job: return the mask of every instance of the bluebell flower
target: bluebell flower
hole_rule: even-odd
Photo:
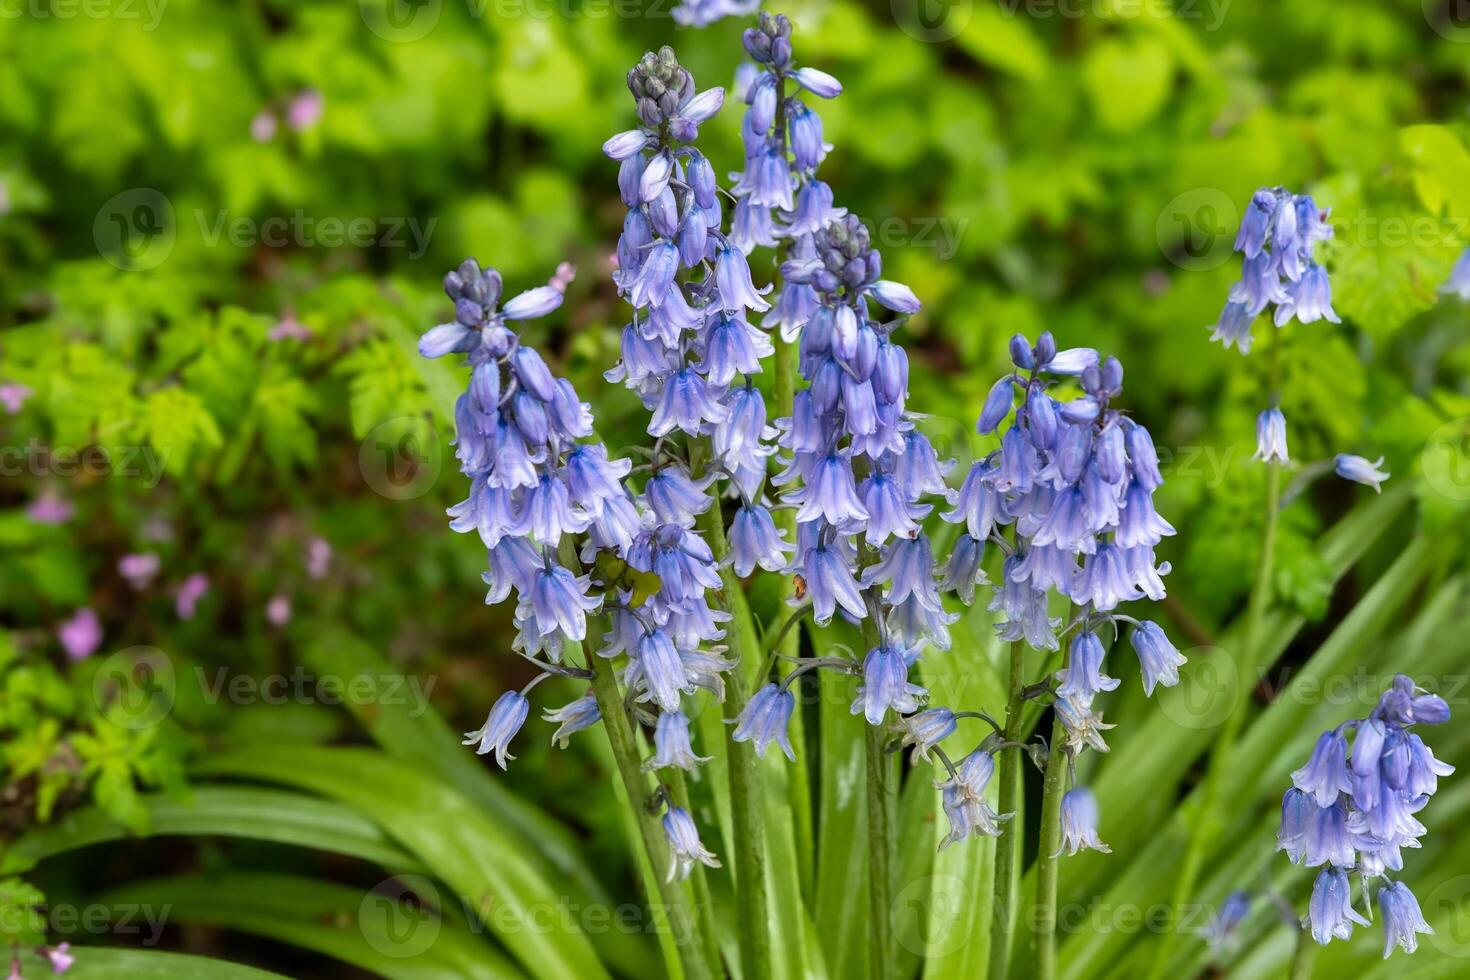
[[[954,712],[950,709],[941,707],[924,710],[900,719],[899,726],[903,734],[903,744],[913,746],[912,760],[916,762],[921,759],[927,759],[929,750],[955,732],[958,724]]]
[[[699,481],[692,480],[680,464],[666,464],[657,469],[645,483],[644,496],[659,521],[665,524],[672,524],[687,528],[693,528],[697,516],[707,511],[714,501],[705,491],[710,481],[707,477]]]
[[[859,580],[861,586],[866,589],[879,585],[887,585],[882,597],[889,605],[898,606],[913,596],[923,608],[934,610],[942,609],[935,578],[933,556],[928,537],[921,532],[910,538],[900,538],[884,548],[879,561],[865,568]]]
[[[1331,306],[1330,283],[1326,270],[1312,259],[1316,244],[1333,237],[1327,211],[1321,211],[1309,195],[1296,195],[1281,188],[1259,190],[1253,195],[1235,241],[1235,250],[1243,254],[1242,277],[1231,289],[1228,301],[1210,339],[1222,341],[1227,350],[1235,344],[1244,355],[1251,347],[1250,322],[1267,307],[1275,305],[1274,321],[1278,328],[1294,317],[1304,324],[1321,319],[1340,322]]]
[[[560,724],[552,736],[552,742],[563,749],[567,746],[570,735],[595,726],[601,719],[600,710],[594,696],[590,693],[555,710],[544,710],[542,716],[544,720]]]
[[[646,630],[638,645],[634,671],[630,671],[629,685],[636,684],[640,692],[637,701],[654,701],[664,712],[678,712],[682,694],[692,689],[679,654],[672,640],[660,629]]]
[[[1381,483],[1389,479],[1390,474],[1381,470],[1384,460],[1381,456],[1375,461],[1370,462],[1364,457],[1348,454],[1338,454],[1334,461],[1334,467],[1338,477],[1370,486],[1377,492],[1381,492]]]
[[[1068,790],[1063,797],[1061,807],[1061,824],[1062,840],[1059,848],[1053,858],[1065,852],[1071,857],[1084,848],[1110,854],[1110,848],[1098,836],[1097,827],[1099,816],[1096,800],[1090,790],[1079,786]]]
[[[952,591],[967,605],[972,604],[976,586],[987,581],[982,565],[984,554],[984,542],[978,541],[967,534],[961,533],[951,548],[950,556],[945,568],[944,575],[939,587],[944,591]]]
[[[1121,682],[1101,672],[1104,650],[1101,642],[1095,633],[1080,630],[1072,640],[1069,647],[1068,666],[1056,672],[1056,676],[1061,683],[1057,689],[1058,697],[1072,702],[1079,707],[1091,706],[1096,693],[1115,690]]]
[[[1348,722],[1320,737],[1309,764],[1292,775],[1295,786],[1284,796],[1278,846],[1294,862],[1313,866],[1328,865],[1318,876],[1309,917],[1314,938],[1325,944],[1331,937],[1349,938],[1352,923],[1367,924],[1352,910],[1346,872],[1357,868],[1366,880],[1402,870],[1402,848],[1417,847],[1426,827],[1415,818],[1437,788],[1437,777],[1454,771],[1434,758],[1409,726],[1419,723],[1437,724],[1448,720],[1448,707],[1439,699],[1418,690],[1407,676],[1399,675],[1365,719]],[[1408,886],[1389,881],[1379,893],[1387,938],[1385,956],[1397,942],[1412,952],[1422,919]],[[1350,751],[1343,730],[1355,731]],[[1422,779],[1415,779],[1415,767],[1422,767]],[[1422,719],[1415,707],[1416,701],[1423,706]]]
[[[1313,938],[1320,944],[1325,945],[1333,938],[1347,939],[1351,938],[1353,924],[1368,925],[1368,921],[1353,908],[1350,883],[1345,872],[1338,868],[1324,868],[1318,875],[1312,890],[1308,920]]]
[[[792,692],[774,683],[769,683],[754,693],[741,713],[731,737],[735,742],[752,741],[757,756],[763,756],[770,743],[775,742],[792,762],[795,757],[789,738],[789,722],[795,706],[795,698]]]
[[[1000,824],[1012,817],[1012,813],[1000,814],[990,807],[984,796],[986,787],[994,773],[994,759],[990,752],[977,749],[964,758],[948,780],[939,784],[942,807],[950,825],[949,831],[939,844],[939,850],[970,836],[998,837],[1001,831]]]
[[[1228,895],[1205,930],[1204,935],[1208,943],[1213,946],[1219,946],[1229,941],[1249,913],[1251,901],[1249,893],[1237,889]]]
[[[1256,422],[1257,448],[1251,459],[1258,459],[1268,463],[1273,462],[1286,463],[1290,461],[1287,444],[1286,421],[1284,415],[1278,407],[1272,407],[1260,413]]]
[[[644,766],[648,769],[671,767],[692,770],[700,763],[709,761],[709,757],[698,756],[693,750],[690,739],[689,721],[683,711],[662,711],[657,718],[654,736],[655,754]]]
[[[1179,680],[1178,670],[1186,661],[1164,632],[1156,623],[1145,621],[1138,624],[1130,636],[1130,642],[1139,658],[1146,695],[1151,696],[1156,685],[1161,684],[1167,687],[1175,686]]]
[[[1408,953],[1414,953],[1417,947],[1417,933],[1434,934],[1433,930],[1424,919],[1418,902],[1409,887],[1402,882],[1392,882],[1378,891],[1378,900],[1384,923],[1385,936],[1384,959],[1389,958],[1396,944]]]
[[[509,743],[519,731],[526,719],[529,711],[529,700],[518,691],[508,691],[502,694],[490,711],[484,724],[479,730],[465,733],[464,745],[477,744],[476,753],[480,755],[494,752],[495,760],[502,770],[506,769],[506,760],[516,758],[508,754]]]
[[[923,688],[908,682],[909,659],[907,651],[895,646],[879,646],[868,652],[863,663],[863,679],[851,708],[853,714],[864,714],[869,724],[880,725],[890,709],[900,716],[917,710],[919,703],[918,699],[926,694]]]
[[[1347,741],[1338,729],[1322,733],[1319,737],[1308,764],[1292,773],[1293,784],[1299,789],[1313,797],[1319,807],[1328,807],[1337,801],[1339,793],[1352,791],[1347,762],[1348,746]]]
[[[670,882],[687,878],[696,863],[715,868],[722,866],[714,854],[706,849],[699,838],[698,829],[688,811],[670,804],[663,818],[662,824],[671,854],[671,861],[666,880]]]

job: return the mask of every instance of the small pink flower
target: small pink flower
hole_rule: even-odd
[[[74,957],[69,954],[70,945],[65,941],[56,946],[45,950],[44,954],[49,960],[53,970],[57,974],[66,972],[74,963]]]
[[[13,415],[19,413],[28,399],[34,395],[34,390],[23,384],[16,382],[8,382],[0,385],[0,402],[9,414]]]
[[[13,956],[11,962],[11,968],[6,980],[24,980],[18,956]]]
[[[63,498],[50,494],[44,494],[32,502],[26,509],[27,517],[34,523],[44,525],[57,526],[69,522],[74,514],[74,506]]]
[[[196,572],[188,577],[179,588],[176,598],[176,611],[181,620],[191,620],[195,614],[198,602],[209,590],[209,580],[205,574]]]
[[[573,264],[563,261],[558,266],[548,284],[563,294],[576,277],[577,269]]]
[[[312,330],[295,318],[294,314],[288,312],[268,331],[268,339],[273,342],[277,342],[288,339],[302,341],[310,340],[313,336]]]
[[[275,594],[267,603],[265,613],[267,620],[276,627],[284,627],[290,622],[292,611],[290,600],[285,594]]]
[[[278,125],[276,117],[270,109],[261,109],[253,118],[250,124],[250,135],[256,142],[265,143],[273,139],[276,134]]]
[[[315,580],[320,580],[327,575],[333,551],[329,543],[321,537],[313,537],[308,546],[306,564],[308,575]]]
[[[314,89],[306,89],[293,98],[287,107],[287,123],[293,130],[300,131],[314,126],[323,116],[325,107],[324,98],[320,92]]]
[[[95,612],[89,607],[84,607],[76,612],[72,618],[62,623],[56,633],[69,658],[75,661],[80,661],[92,655],[101,644],[103,637],[102,627]]]
[[[124,555],[119,559],[117,567],[119,573],[131,586],[134,590],[140,591],[146,588],[157,574],[161,565],[159,556],[154,551]]]

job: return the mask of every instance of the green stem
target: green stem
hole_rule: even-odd
[[[867,798],[869,851],[869,976],[877,980],[889,980],[893,974],[892,898],[893,858],[895,839],[895,796],[893,760],[885,750],[886,735],[883,728],[864,723],[866,735]]]
[[[1310,932],[1307,928],[1299,928],[1295,951],[1288,976],[1290,980],[1310,980],[1313,973],[1318,947]]]
[[[619,687],[610,661],[590,653],[586,659],[593,674],[592,688],[630,806],[634,809],[649,865],[644,884],[650,902],[657,896],[664,906],[669,922],[692,923],[682,887],[679,883],[666,880],[670,857],[657,814],[650,811],[647,775],[642,770],[634,732],[624,708]],[[698,934],[691,932],[691,941],[679,947],[680,961],[687,980],[702,980],[711,976]]]
[[[752,669],[749,660],[761,661],[761,649],[748,615],[736,610],[734,598],[741,586],[732,566],[727,563],[721,568],[722,592],[719,605],[732,615],[729,638],[739,663],[728,675],[724,711],[728,758],[728,772],[735,853],[732,857],[737,895],[742,975],[748,978],[771,977],[771,956],[765,872],[766,852],[759,783],[758,761],[752,741],[734,742],[735,722],[749,699],[746,673]],[[729,551],[718,500],[700,517],[700,526],[716,561],[723,563]]]
[[[989,980],[1005,980],[1009,970],[1020,857],[1024,826],[1022,820],[1014,819],[1005,825],[997,844],[988,973]],[[1011,643],[1007,703],[1004,738],[1009,741],[1023,741],[1025,736],[1021,728],[1023,707],[1022,694],[1025,685],[1022,641]],[[1022,757],[1020,748],[1008,748],[1001,752],[998,813],[1015,813],[1018,807]]]
[[[1037,864],[1037,898],[1034,918],[1037,980],[1052,980],[1056,973],[1056,937],[1059,860],[1058,856],[1061,846],[1061,807],[1065,781],[1066,753],[1063,747],[1065,730],[1058,714],[1054,720],[1049,749],[1048,763],[1044,779]]]
[[[1263,630],[1266,613],[1272,601],[1272,580],[1280,504],[1281,466],[1275,462],[1267,464],[1266,509],[1261,551],[1247,608],[1241,655],[1236,669],[1242,695],[1234,709],[1225,720],[1211,750],[1205,777],[1199,789],[1197,805],[1191,808],[1192,831],[1173,895],[1173,908],[1180,911],[1196,900],[1195,891],[1203,863],[1213,848],[1222,829],[1218,801],[1224,776],[1229,769],[1231,755],[1249,713],[1249,693],[1264,643]],[[1150,975],[1150,980],[1160,980],[1166,973],[1178,936],[1178,929],[1164,932]]]
[[[810,902],[815,898],[815,836],[807,752],[801,750],[805,747],[803,713],[797,709],[791,717],[790,738],[797,749],[789,780],[789,793],[799,865],[798,876],[803,896]],[[774,418],[787,418],[792,415],[795,385],[796,345],[781,338],[779,330],[775,339],[773,404],[770,415]],[[796,668],[795,658],[800,655],[801,631],[799,626],[787,632],[776,649],[777,653],[793,660],[779,660],[779,671],[783,678]],[[779,619],[771,628],[780,629],[779,617],[787,608],[787,602],[794,593],[794,577],[781,574],[777,579],[776,604]],[[788,542],[794,543],[796,538],[795,510],[788,508],[775,511],[777,525]]]
[[[694,891],[696,924],[700,934],[702,948],[710,975],[715,978],[723,976],[723,968],[713,913],[713,905],[704,866],[696,865],[691,876]],[[675,805],[687,810],[691,810],[688,791],[684,773],[678,769],[671,769],[666,779],[670,797]]]

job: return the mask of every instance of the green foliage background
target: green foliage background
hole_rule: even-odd
[[[460,369],[416,358],[416,333],[448,316],[438,277],[468,254],[502,270],[511,291],[543,283],[563,259],[580,269],[564,308],[531,336],[591,402],[610,445],[640,442],[642,408],[605,381],[624,312],[607,278],[622,211],[602,139],[633,124],[622,75],[644,49],[669,42],[703,85],[732,85],[743,21],[678,29],[668,3],[532,2],[114,2],[85,7],[33,0],[0,22],[0,376],[35,393],[19,413],[0,415],[7,464],[0,482],[0,827],[0,904],[148,903],[173,909],[161,945],[297,976],[342,976],[340,964],[387,977],[650,975],[661,961],[654,935],[596,928],[506,929],[493,907],[637,902],[626,832],[596,737],[555,753],[533,719],[511,774],[491,773],[455,740],[521,672],[508,650],[509,610],[479,604],[480,543],[447,531],[442,510],[465,492],[446,441]],[[1248,465],[1266,365],[1206,340],[1232,279],[1234,224],[1256,186],[1283,184],[1331,207],[1338,237],[1324,249],[1344,325],[1294,325],[1278,335],[1294,458],[1308,464],[1343,451],[1385,457],[1394,477],[1383,499],[1336,480],[1304,481],[1285,514],[1278,572],[1280,657],[1270,675],[1233,686],[1253,720],[1222,846],[1207,867],[1205,904],[1269,878],[1300,908],[1308,875],[1271,856],[1271,808],[1316,730],[1362,711],[1395,670],[1406,670],[1465,710],[1467,600],[1465,442],[1470,414],[1470,311],[1436,291],[1470,237],[1470,31],[1433,0],[970,2],[936,8],[832,1],[776,5],[797,23],[797,58],[843,79],[844,95],[820,108],[833,149],[821,174],[876,231],[890,277],[913,285],[926,307],[907,327],[916,411],[962,462],[989,448],[970,425],[1016,331],[1119,354],[1128,369],[1127,401],[1166,455],[1161,508],[1175,524],[1167,624],[1194,661],[1180,698],[1214,689],[1208,647],[1228,646],[1259,549],[1261,471]],[[1146,908],[1171,896],[1167,852],[1211,729],[1192,701],[1166,712],[1124,686],[1108,716],[1123,721],[1096,777],[1113,854],[1064,864],[1063,902]],[[860,819],[835,773],[854,745],[839,691],[821,691],[806,710],[818,834],[815,849],[793,836],[779,913],[783,975],[855,975]],[[933,796],[914,778],[905,793],[906,965],[929,976],[978,976],[988,927],[988,846],[933,857]],[[1448,978],[1470,951],[1470,851],[1457,834],[1470,793],[1455,778],[1422,816],[1431,831],[1406,873],[1440,932],[1412,962]],[[163,651],[176,686],[161,724],[133,725],[104,691],[114,655],[142,644]],[[1075,977],[1137,976],[1152,961],[1158,934],[1122,925],[1068,932],[1061,965]],[[1260,902],[1236,946],[1215,953],[1186,936],[1171,968],[1279,974],[1291,940]],[[930,676],[999,711],[998,655],[980,609]],[[350,699],[210,695],[217,677],[368,677],[376,696]],[[82,954],[79,976],[236,976],[224,967],[100,949]],[[435,909],[433,942],[408,956],[379,905],[411,892]],[[69,663],[55,629],[84,605],[98,611],[105,639],[91,659]],[[719,172],[739,169],[739,106],[731,102],[703,138]],[[1301,679],[1365,673],[1347,702],[1289,696]],[[162,556],[161,576],[138,594],[116,572],[119,557],[146,549]],[[212,583],[194,618],[176,616],[173,591],[194,571]],[[1377,957],[1373,929],[1319,966],[1364,969]],[[312,90],[324,100],[320,120],[298,131],[285,123],[290,100]],[[119,928],[57,934],[80,946],[142,946]],[[1442,757],[1470,762],[1458,723],[1430,738]],[[59,527],[26,515],[40,497],[74,505]],[[333,549],[325,578],[308,574],[308,541],[320,537]],[[6,916],[6,935],[38,943],[46,923]],[[68,468],[57,460],[92,447],[112,463]],[[704,820],[721,812],[717,789],[695,785]],[[290,599],[289,625],[266,620],[271,597]],[[386,696],[410,677],[429,686],[424,698]],[[251,137],[260,112],[277,120],[269,141]],[[286,320],[310,335],[271,339]],[[717,910],[730,887],[710,875]]]

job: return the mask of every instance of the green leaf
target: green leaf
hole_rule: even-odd
[[[187,875],[132,884],[108,892],[101,900],[112,906],[168,909],[170,922],[228,929],[264,937],[319,952],[391,980],[511,980],[525,976],[487,942],[467,929],[452,896],[444,895],[426,879],[416,876],[393,879],[367,891],[287,874],[234,872],[220,875]]]
[[[139,422],[142,433],[157,451],[166,471],[176,476],[185,474],[200,451],[218,448],[222,443],[222,436],[215,421],[198,396],[180,387],[168,387],[153,393],[143,404]]]
[[[153,951],[99,948],[72,948],[75,962],[66,973],[67,980],[218,980],[290,980],[281,975],[217,959]],[[52,972],[48,962],[36,954],[27,952],[22,955],[23,974],[30,977],[50,976]]]
[[[545,978],[609,976],[574,918],[558,916],[548,928],[538,917],[543,909],[557,909],[565,888],[545,877],[507,832],[475,804],[418,767],[401,764],[374,750],[288,745],[263,745],[208,757],[200,765],[205,771],[296,786],[354,805],[373,816],[388,833],[476,911],[531,975]]]
[[[1102,125],[1111,130],[1123,132],[1134,130],[1150,120],[1164,104],[1170,93],[1174,66],[1169,47],[1153,37],[1141,37],[1134,40],[1105,40],[1090,48],[1083,62],[1082,73],[1095,112]]]
[[[396,871],[421,871],[419,863],[392,842],[377,824],[354,807],[294,792],[256,787],[205,786],[195,789],[186,801],[155,794],[143,797],[140,802],[147,812],[147,836],[232,837],[269,841],[354,857]],[[134,839],[134,833],[99,807],[72,811],[56,822],[33,829],[8,847],[0,863],[0,873],[22,873],[45,859],[80,848],[108,842]]]
[[[958,45],[978,61],[1012,74],[1028,82],[1041,82],[1050,70],[1046,51],[1023,17],[1006,16],[999,8],[986,4],[958,4],[940,24],[933,28],[934,36],[942,40],[954,37]],[[955,38],[954,25],[965,24]],[[921,35],[929,32],[920,27]]]

